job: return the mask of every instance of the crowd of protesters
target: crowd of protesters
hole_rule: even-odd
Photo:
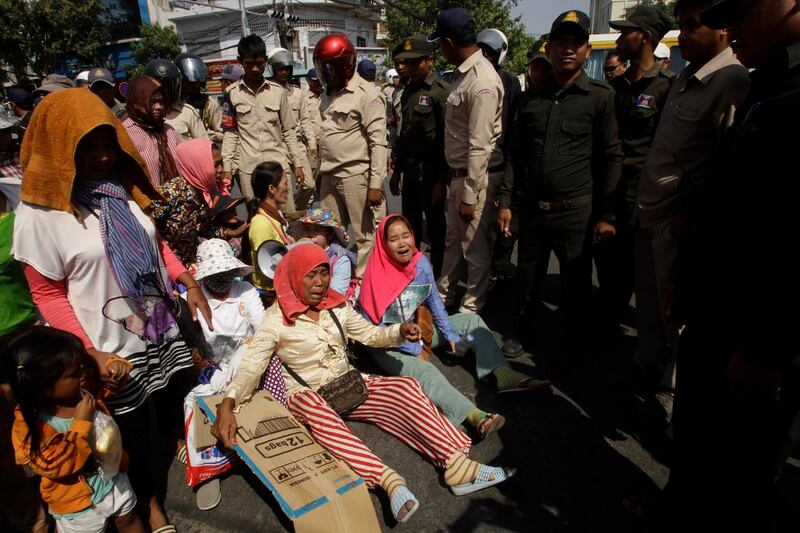
[[[176,532],[164,506],[169,466],[176,457],[191,469],[194,454],[183,411],[198,395],[224,394],[212,431],[225,463],[235,440],[237,407],[263,388],[308,427],[315,440],[386,497],[393,519],[406,523],[421,504],[398,464],[390,467],[347,427],[346,419],[374,424],[431,461],[456,496],[501,484],[517,472],[512,466],[489,466],[469,458],[471,444],[495,434],[507,420],[504,414],[482,410],[430,362],[443,352],[475,361],[467,366],[503,396],[549,390],[551,382],[520,373],[508,361],[534,348],[551,252],[558,260],[561,294],[557,355],[548,368],[552,381],[574,372],[594,347],[618,338],[624,311],[635,294],[636,347],[628,362],[608,377],[615,388],[648,387],[672,416],[665,437],[673,450],[669,482],[657,499],[626,498],[620,505],[657,529],[761,531],[771,519],[773,482],[790,450],[790,425],[800,409],[798,354],[791,335],[797,313],[774,297],[800,293],[787,244],[794,223],[790,171],[794,118],[800,111],[800,13],[794,0],[678,0],[674,7],[685,70],[669,71],[669,50],[661,41],[673,23],[660,9],[641,5],[610,26],[620,32],[616,50],[604,59],[605,81],[590,79],[583,67],[591,52],[589,16],[578,10],[564,11],[529,52],[525,85],[503,67],[510,43],[500,29],[477,29],[471,13],[459,7],[442,11],[432,34],[407,36],[393,48],[385,86],[376,85],[376,64],[358,60],[346,34],[328,34],[316,43],[306,90],[299,87],[291,51],[267,48],[261,36],[249,35],[238,42],[238,65],[225,67],[220,100],[202,91],[208,73],[201,58],[189,54],[151,61],[121,96],[108,69],[94,68],[72,79],[53,73],[31,92],[20,86],[7,88],[7,111],[0,119],[0,320],[2,388],[0,511],[10,527],[21,530],[95,531]],[[494,287],[514,287],[514,321],[502,346],[479,315]],[[363,397],[345,408],[320,393],[341,379],[363,383]],[[212,509],[222,500],[218,478],[195,483],[199,509]],[[450,84],[438,76],[433,67],[437,49],[455,69]],[[361,373],[350,351],[362,353],[382,374]],[[401,213],[388,214],[384,190],[401,197]],[[759,180],[772,180],[776,195],[757,195]],[[593,292],[593,263],[600,286]]]

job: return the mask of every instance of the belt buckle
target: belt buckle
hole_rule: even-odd
[[[539,201],[538,206],[540,210],[547,211],[551,210],[552,206],[551,202]]]

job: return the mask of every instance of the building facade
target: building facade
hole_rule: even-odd
[[[591,0],[590,9],[590,16],[592,23],[592,33],[598,34],[609,33],[611,30],[609,24],[611,21],[623,19],[627,10],[641,3],[639,0]]]

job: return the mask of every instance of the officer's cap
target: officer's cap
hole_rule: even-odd
[[[319,77],[316,68],[313,68],[308,71],[307,76],[309,79],[318,81]]]
[[[358,63],[357,67],[357,71],[360,75],[365,76],[375,75],[377,68],[374,62],[368,59],[365,59]]]
[[[33,106],[33,100],[31,94],[25,89],[18,86],[14,86],[7,88],[6,93],[9,100],[23,109],[31,109]]]
[[[115,84],[115,80],[110,70],[103,68],[94,68],[89,71],[88,79],[90,88],[91,87],[98,83],[103,83],[114,88]]]
[[[565,31],[569,28],[578,29],[582,35],[588,39],[590,32],[590,19],[588,15],[580,11],[575,10],[571,10],[563,13],[556,18],[551,26],[550,35],[551,40]]]
[[[713,29],[725,29],[733,25],[735,21],[735,16],[736,8],[743,2],[740,0],[717,0],[701,12],[700,19],[703,24]]]
[[[400,44],[401,51],[396,57],[401,60],[406,59],[410,59],[410,60],[428,57],[434,54],[435,50],[435,46],[431,41],[430,43],[425,35],[414,35],[403,40]]]
[[[546,46],[549,38],[549,34],[544,34],[535,42],[527,54],[528,62],[530,63],[538,59],[543,59],[549,63],[550,61],[547,55],[546,50]]]
[[[438,17],[435,31],[427,36],[427,40],[431,42],[435,42],[441,38],[457,38],[464,37],[475,34],[475,21],[472,15],[466,10],[462,8],[450,8],[441,12]]]
[[[221,78],[228,81],[236,81],[240,80],[243,76],[244,72],[242,68],[238,65],[233,64],[229,64],[224,66],[221,74]]]
[[[663,37],[672,27],[672,22],[665,13],[654,7],[641,5],[636,7],[626,19],[611,22],[610,27],[617,30],[632,29],[649,32],[655,41],[660,41]]]

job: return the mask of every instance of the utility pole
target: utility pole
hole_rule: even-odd
[[[241,13],[242,37],[245,37],[250,34],[246,11],[245,10],[244,0],[239,0],[239,6]]]

